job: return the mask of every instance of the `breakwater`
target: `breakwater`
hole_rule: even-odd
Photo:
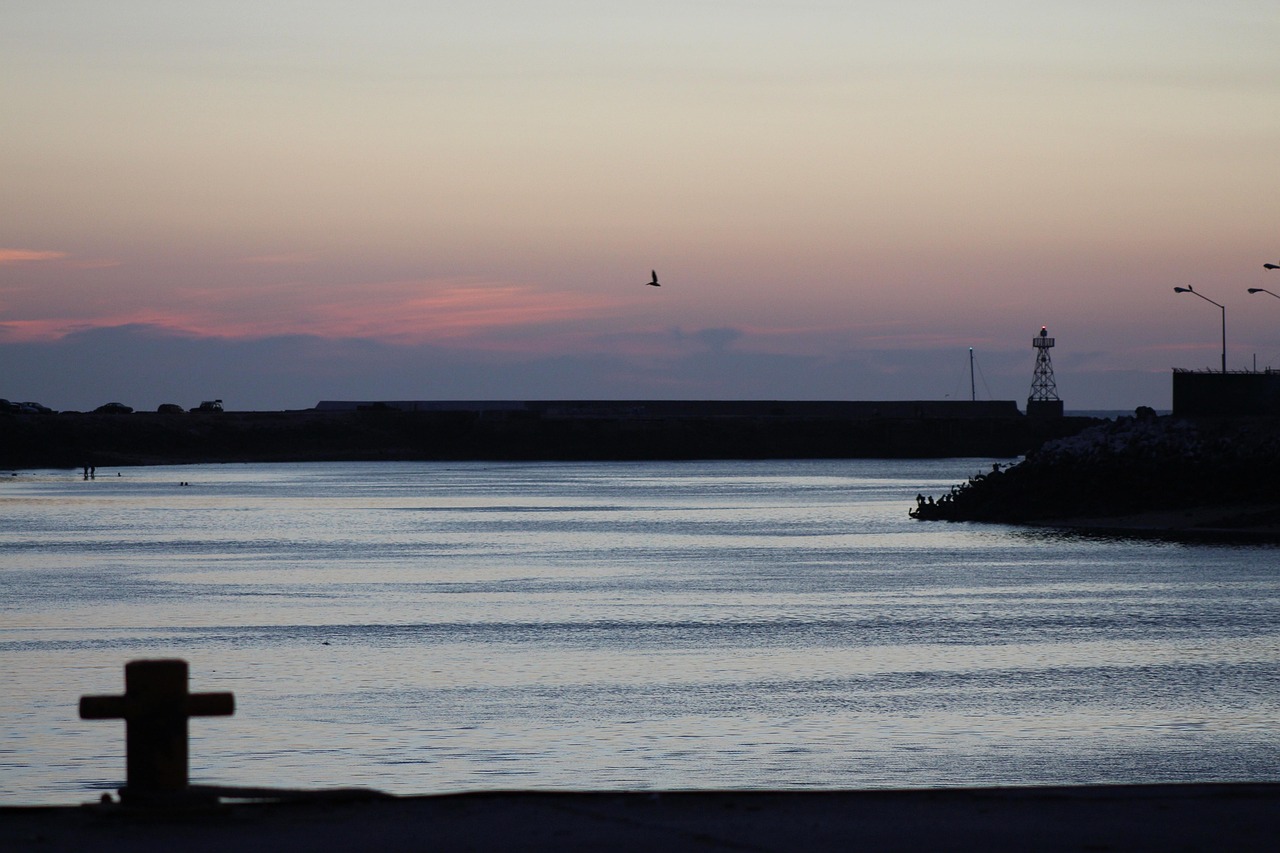
[[[1280,476],[1280,423],[1273,418],[1182,418],[1149,416],[1120,418],[1043,444],[1014,467],[979,473],[939,497],[929,496],[911,512],[922,520],[959,520],[1016,523],[1060,523],[1070,526],[1100,527],[1110,524],[1134,529],[1199,531],[1260,531],[1274,537],[1280,533],[1280,500],[1274,487]]]
[[[1088,418],[1032,419],[1021,416],[925,416],[827,413],[722,415],[686,413],[652,415],[624,410],[570,412],[552,415],[542,411],[404,411],[388,407],[338,411],[138,413],[0,414],[0,468],[30,468],[261,461],[432,460],[612,460],[1009,457],[1021,455],[1051,439],[1072,435],[1099,421]]]

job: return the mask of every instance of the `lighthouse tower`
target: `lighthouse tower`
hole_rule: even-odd
[[[1047,328],[1042,326],[1039,335],[1033,338],[1032,346],[1036,349],[1037,355],[1030,395],[1027,404],[1027,415],[1034,417],[1063,417],[1063,403],[1058,396],[1049,350],[1054,346],[1054,338],[1048,336]]]

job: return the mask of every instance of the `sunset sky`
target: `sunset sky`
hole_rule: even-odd
[[[1172,287],[1190,285],[1226,307],[1229,368],[1280,367],[1280,300],[1247,287],[1280,288],[1280,211],[1280,6],[1272,0],[762,2],[469,1],[241,2],[6,0],[0,21],[0,397],[84,410],[114,399],[140,409],[221,397],[231,409],[301,409],[321,399],[673,398],[968,399],[968,348],[974,348],[980,398],[1027,400],[1034,361],[1031,338],[1048,324],[1059,390],[1068,410],[1170,406],[1170,367],[1218,367],[1222,316],[1214,306]],[[663,287],[644,286],[655,268]]]

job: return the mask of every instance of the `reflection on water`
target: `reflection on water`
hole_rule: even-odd
[[[990,463],[986,460],[549,464],[417,463],[199,466],[114,470],[88,483],[67,472],[25,474],[0,482],[0,645],[7,687],[0,695],[0,803],[68,802],[121,783],[123,725],[75,719],[80,694],[120,692],[124,661],[175,655],[191,661],[192,689],[235,691],[236,716],[192,721],[192,779],[228,785],[369,785],[400,794],[499,788],[763,788],[917,786],[1279,778],[1280,596],[1277,549],[1094,539],[997,526],[914,523],[905,515],[917,492],[936,493]]]

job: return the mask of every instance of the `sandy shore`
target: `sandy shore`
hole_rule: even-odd
[[[475,850],[542,851],[584,850],[741,851],[827,850],[918,851],[926,850],[979,851],[1252,851],[1273,850],[1280,833],[1280,783],[842,792],[480,793],[430,797],[313,800],[227,804],[186,813],[141,813],[101,806],[0,808],[0,849],[10,853],[88,851],[215,853],[265,851],[452,851]]]

